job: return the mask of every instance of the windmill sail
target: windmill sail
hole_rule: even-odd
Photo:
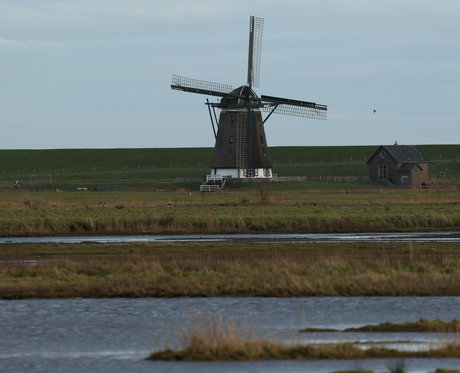
[[[249,47],[248,70],[248,85],[253,86],[259,88],[260,67],[261,55],[262,40],[264,19],[252,16],[250,18],[250,26]]]
[[[264,105],[260,110],[267,112],[272,112],[280,114],[316,119],[327,120],[327,106],[315,103],[283,98],[263,95],[261,97],[261,101]]]
[[[176,90],[180,90],[188,92],[197,93],[222,97],[225,96],[233,90],[231,86],[229,85],[204,81],[173,75],[172,80],[171,88]]]

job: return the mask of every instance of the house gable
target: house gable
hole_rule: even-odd
[[[389,155],[397,164],[408,163],[430,163],[429,159],[419,150],[417,146],[409,145],[381,145],[368,161],[368,165],[377,155],[383,158]]]

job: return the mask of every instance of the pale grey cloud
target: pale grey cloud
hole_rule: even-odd
[[[0,121],[7,134],[0,139],[1,148],[214,146],[204,96],[172,91],[169,87],[172,74],[225,83],[244,84],[246,77],[249,14],[265,18],[264,38],[262,47],[261,86],[257,93],[303,99],[329,105],[329,118],[326,122],[274,115],[266,124],[269,145],[314,145],[404,143],[449,143],[459,134],[456,107],[460,88],[459,18],[460,4],[457,0],[425,1],[306,0],[235,2],[217,1],[157,1],[137,0],[65,1],[28,0],[0,2]],[[430,126],[438,131],[429,131]]]

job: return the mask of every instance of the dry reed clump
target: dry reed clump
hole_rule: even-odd
[[[271,191],[271,189],[269,183],[265,182],[260,182],[256,183],[256,194],[257,192],[259,199],[260,197],[260,203],[264,205],[271,205],[275,204],[276,200],[273,195]]]
[[[192,315],[187,325],[183,325],[179,330],[179,340],[180,346],[171,348],[168,340],[160,330],[160,338],[156,352],[152,352],[146,359],[150,360],[213,361],[233,361],[293,359],[299,360],[342,359],[399,358],[422,357],[460,357],[460,347],[455,339],[438,347],[433,347],[427,350],[413,351],[402,351],[373,346],[367,349],[359,348],[351,343],[323,344],[312,343],[301,339],[292,338],[288,344],[279,338],[269,338],[266,331],[257,329],[252,322],[242,322],[233,317],[223,319],[220,314],[211,315]]]

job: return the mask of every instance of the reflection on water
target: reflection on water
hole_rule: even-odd
[[[395,343],[411,340],[426,345],[438,339],[436,333],[328,333],[296,333],[304,327],[337,328],[359,327],[368,324],[376,324],[386,321],[396,322],[414,321],[421,317],[433,319],[438,316],[447,321],[460,317],[460,297],[370,297],[352,298],[330,297],[325,298],[218,298],[184,299],[88,299],[0,301],[0,371],[29,372],[57,371],[78,372],[128,371],[145,372],[325,372],[341,369],[358,367],[378,371],[386,371],[387,360],[349,361],[293,361],[226,363],[192,363],[143,361],[151,349],[156,348],[160,329],[169,329],[172,343],[177,342],[177,326],[187,323],[191,314],[199,315],[205,312],[219,312],[225,317],[234,316],[264,327],[270,325],[270,333],[286,339],[304,337],[314,343],[341,341],[391,341]],[[452,359],[432,360],[408,359],[411,363],[409,372],[424,372],[440,367],[453,368],[460,365],[460,360]]]

